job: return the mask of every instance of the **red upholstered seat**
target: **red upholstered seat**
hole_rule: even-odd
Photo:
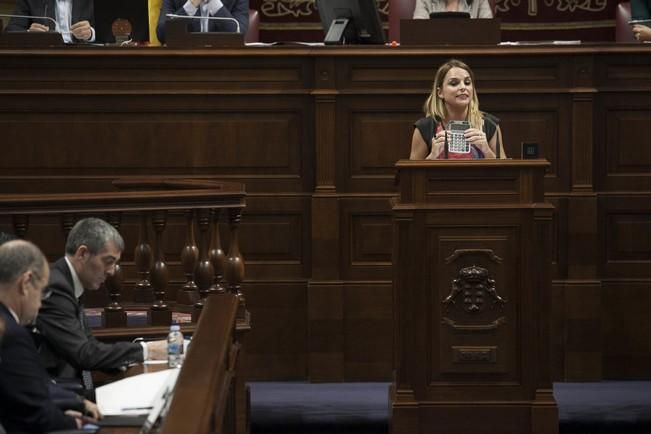
[[[389,21],[389,42],[394,41],[400,42],[400,19],[408,19],[412,18],[417,0],[389,0],[389,11],[388,15]],[[496,0],[489,0],[494,16],[496,12]]]
[[[617,5],[615,14],[616,26],[616,42],[624,43],[629,42],[636,42],[631,27],[628,23],[629,20],[631,20],[631,15],[630,2],[626,1],[627,2],[622,2]]]
[[[259,31],[260,15],[258,11],[250,9],[249,12],[249,26],[247,32],[245,36],[245,42],[249,43],[252,42],[259,42]]]

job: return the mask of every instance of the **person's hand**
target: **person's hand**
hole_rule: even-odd
[[[651,41],[651,28],[645,25],[635,24],[637,25],[633,25],[632,29],[635,39],[639,41]]]
[[[48,32],[50,28],[45,25],[34,22],[34,24],[33,22],[28,30],[30,32]]]
[[[445,137],[446,131],[442,130],[437,132],[435,136],[432,140],[432,145],[430,154],[425,158],[429,160],[434,160],[439,158],[439,156],[443,150],[445,145]]]
[[[159,340],[157,341],[151,341],[146,343],[147,347],[148,359],[153,360],[165,360],[167,357],[167,340]]]
[[[76,39],[85,41],[89,40],[92,36],[92,29],[89,21],[85,20],[84,21],[80,21],[74,24],[70,28],[70,30]]]
[[[85,414],[94,419],[97,420],[101,419],[103,416],[99,410],[98,406],[94,403],[93,402],[86,399],[84,399],[84,404]]]
[[[82,429],[85,424],[90,423],[96,423],[97,421],[96,419],[89,417],[83,416],[80,412],[72,410],[67,410],[63,413],[67,416],[74,418],[75,421],[77,426],[77,429]]]
[[[483,153],[485,158],[495,158],[495,153],[488,144],[486,134],[482,131],[478,129],[474,128],[470,128],[464,131],[464,135],[466,142],[473,145]]]

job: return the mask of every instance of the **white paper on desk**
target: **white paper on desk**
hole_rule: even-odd
[[[146,373],[131,377],[126,378],[100,387],[96,389],[96,396],[97,404],[101,413],[105,415],[126,415],[149,414],[159,394],[162,387],[167,385],[170,380],[178,375],[179,369],[169,369],[151,373]]]

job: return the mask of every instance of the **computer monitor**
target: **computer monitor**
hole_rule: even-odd
[[[377,5],[376,0],[316,0],[317,7],[326,36],[324,40],[324,44],[385,44],[385,36]]]
[[[149,25],[148,0],[94,0],[94,11],[96,38],[96,42],[101,43],[116,43],[112,28],[115,20],[120,19],[128,20],[131,25],[131,30],[130,39],[134,42],[145,42],[149,41]]]

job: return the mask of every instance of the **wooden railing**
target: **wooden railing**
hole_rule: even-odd
[[[172,321],[172,310],[190,313],[196,321],[208,295],[231,292],[239,299],[238,318],[248,322],[241,285],[244,275],[244,265],[238,242],[238,233],[241,214],[245,204],[245,193],[242,184],[199,180],[169,180],[157,178],[132,178],[114,181],[112,185],[115,191],[87,193],[0,195],[0,230],[10,231],[39,245],[51,260],[63,255],[65,238],[76,221],[83,217],[92,216],[103,218],[119,230],[125,239],[126,246],[122,261],[115,274],[105,281],[105,290],[88,294],[91,303],[104,308],[103,323],[106,327],[125,327],[127,323],[126,309],[146,309],[148,313],[148,324],[154,326],[168,326]],[[223,219],[226,223],[227,254],[222,248],[219,226]],[[182,239],[180,249],[173,248]]]

